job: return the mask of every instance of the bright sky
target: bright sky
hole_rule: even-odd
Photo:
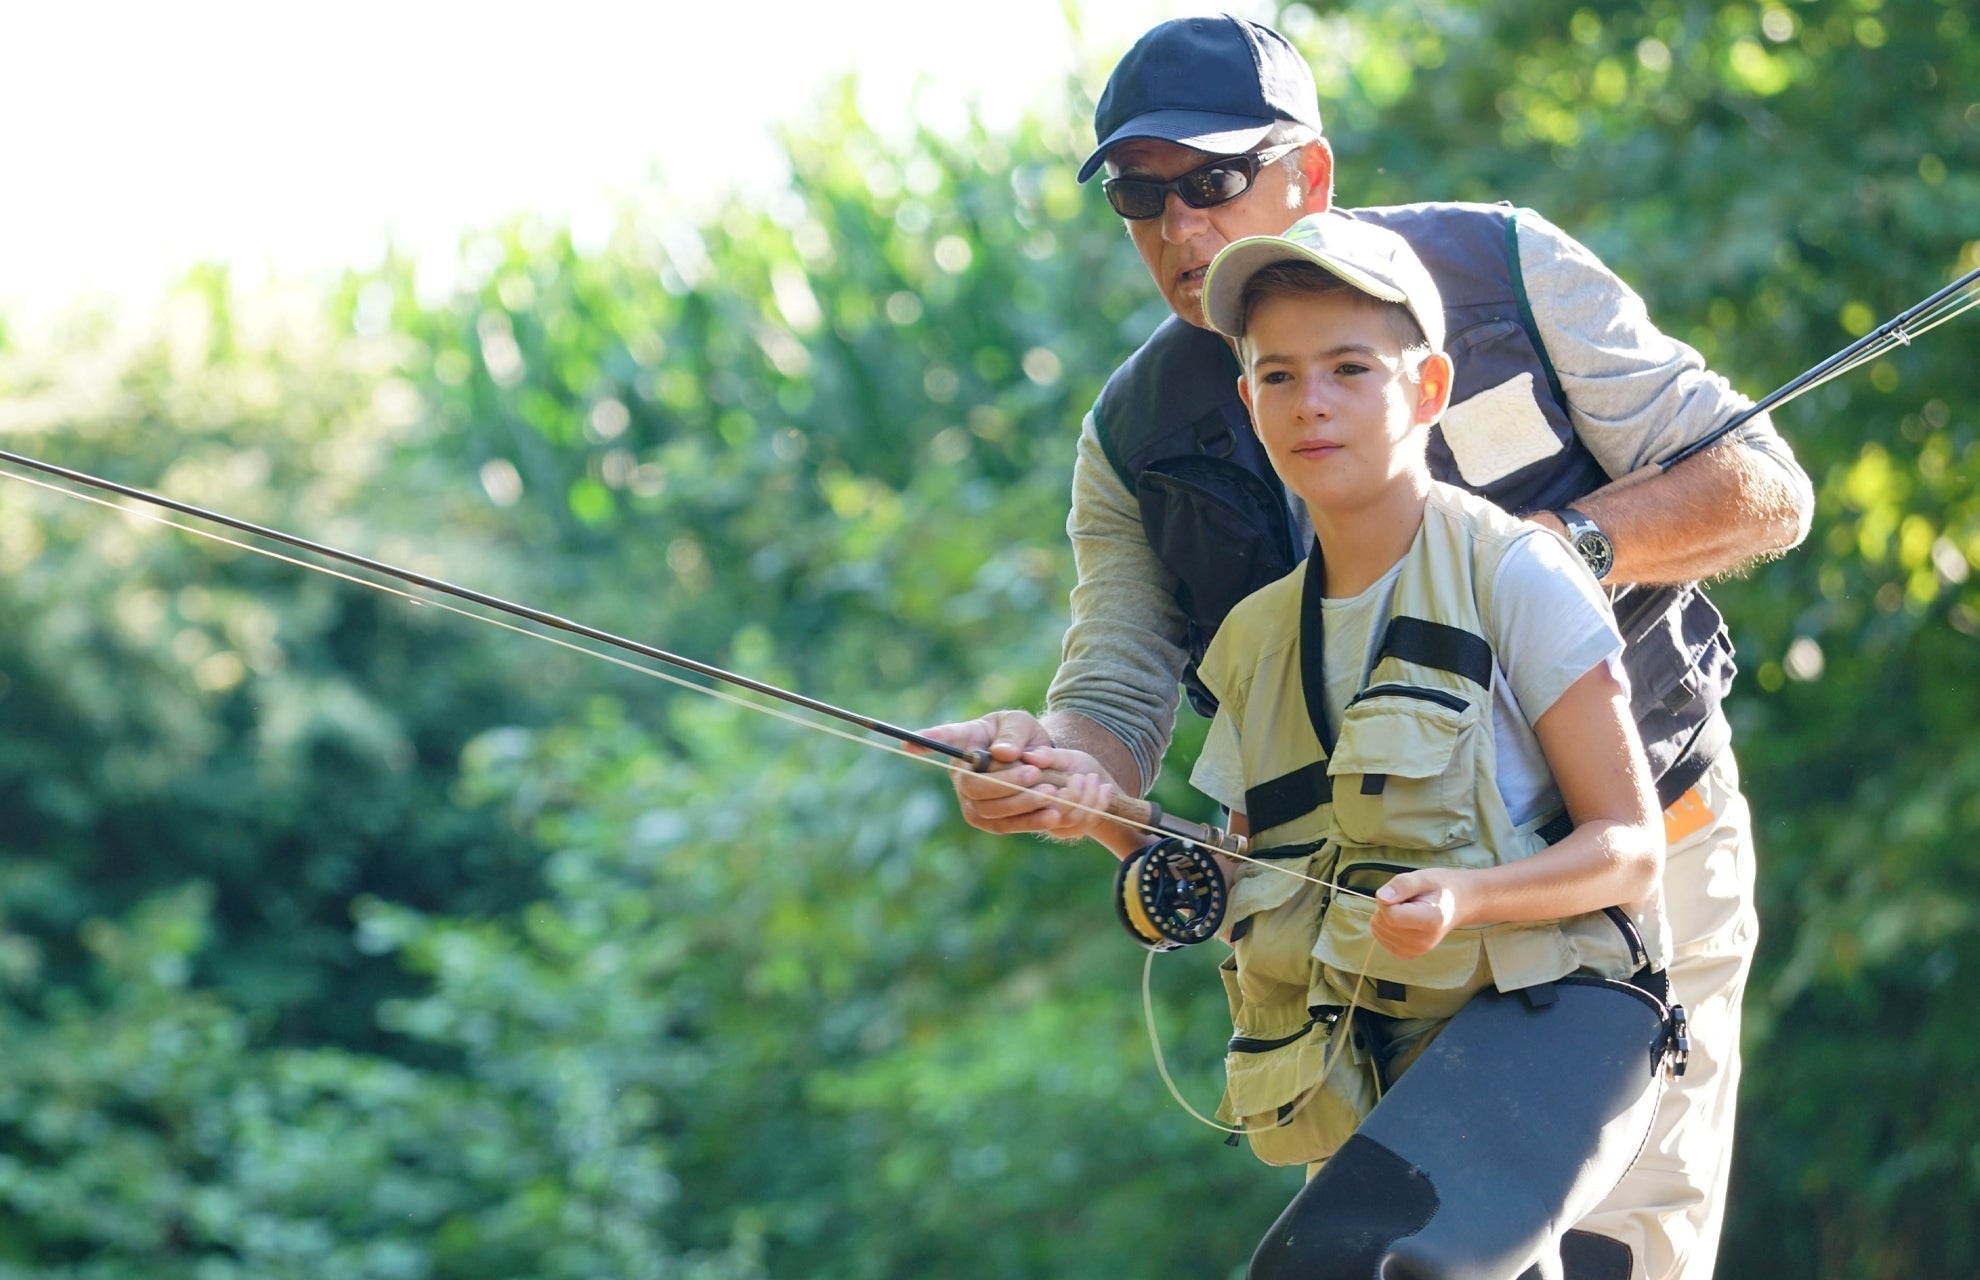
[[[1005,0],[986,5],[907,0],[620,0],[511,3],[504,0],[350,0],[314,5],[241,0],[0,1],[0,315],[27,322],[81,298],[144,302],[194,262],[224,261],[245,281],[376,262],[389,239],[421,256],[451,256],[461,232],[535,211],[585,233],[609,224],[614,207],[650,177],[677,192],[708,178],[748,184],[774,172],[771,126],[806,117],[823,88],[847,71],[860,77],[864,115],[879,124],[906,117],[911,90],[922,84],[918,115],[941,125],[974,99],[994,123],[1050,96],[1085,56],[1110,59],[1156,20],[1218,7],[1213,0]],[[1272,4],[1233,0],[1221,7],[1269,21]],[[1080,12],[1077,39],[1064,14]]]

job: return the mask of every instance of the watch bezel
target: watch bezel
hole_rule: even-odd
[[[1595,522],[1585,514],[1571,508],[1564,508],[1553,513],[1561,520],[1572,547],[1588,567],[1598,582],[1605,581],[1614,566],[1614,544]]]

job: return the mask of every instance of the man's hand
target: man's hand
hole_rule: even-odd
[[[1435,868],[1401,873],[1376,890],[1377,908],[1370,927],[1375,938],[1383,947],[1402,959],[1412,959],[1430,952],[1460,921],[1462,887],[1468,873],[1458,868]]]
[[[950,772],[963,816],[972,827],[995,834],[1038,832],[1072,840],[1088,834],[1096,819],[1055,802],[1055,796],[1100,809],[1113,792],[1112,780],[1094,758],[1086,753],[1055,751],[1051,734],[1037,718],[1021,710],[997,711],[976,720],[928,728],[921,733],[966,750],[988,750],[996,763],[991,770],[980,773],[958,767]],[[1035,788],[1045,768],[1062,769],[1076,779],[1062,794],[1059,788],[1045,787],[1038,794],[1018,788]]]

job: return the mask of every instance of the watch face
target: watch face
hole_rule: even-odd
[[[1595,578],[1600,581],[1605,579],[1613,566],[1613,549],[1606,535],[1595,529],[1587,529],[1577,534],[1574,541],[1575,548],[1589,566]]]

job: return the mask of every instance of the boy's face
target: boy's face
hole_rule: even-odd
[[[1424,433],[1442,412],[1449,395],[1450,363],[1442,354],[1430,356],[1414,371],[1378,302],[1355,291],[1271,295],[1257,305],[1246,322],[1244,374],[1238,384],[1261,442],[1281,479],[1315,508],[1342,509],[1363,505],[1389,491],[1390,485],[1426,470]]]

